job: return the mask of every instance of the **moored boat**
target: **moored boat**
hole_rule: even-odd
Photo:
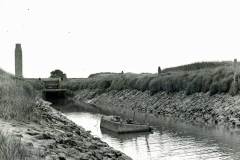
[[[145,124],[140,124],[129,120],[125,121],[120,118],[121,117],[115,116],[102,116],[101,119],[100,127],[117,133],[124,133],[141,132],[150,132],[152,129],[149,125]]]

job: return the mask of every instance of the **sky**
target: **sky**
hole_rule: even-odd
[[[240,0],[0,0],[0,67],[6,71],[14,74],[14,51],[16,43],[21,43],[23,52],[23,71],[24,77],[48,77],[53,69],[59,69],[66,73],[68,77],[87,77],[89,74],[99,72],[131,72],[140,73],[144,72],[157,73],[157,67],[166,68],[195,62],[208,61],[219,61],[232,60],[236,58],[240,59]]]

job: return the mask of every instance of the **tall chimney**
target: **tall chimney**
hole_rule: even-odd
[[[19,78],[22,78],[23,77],[22,68],[22,51],[21,44],[16,44],[15,51],[15,76]]]

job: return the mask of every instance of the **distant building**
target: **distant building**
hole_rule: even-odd
[[[16,44],[15,51],[15,76],[19,78],[22,78],[23,76],[23,75],[22,68],[23,70],[22,63],[22,51],[21,44]]]

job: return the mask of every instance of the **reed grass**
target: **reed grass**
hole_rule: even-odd
[[[35,106],[34,99],[35,96],[35,92],[32,86],[28,83],[23,80],[14,78],[12,75],[7,73],[2,70],[0,70],[0,118],[7,120],[27,121],[32,120],[36,118]]]
[[[3,160],[26,160],[30,158],[28,156],[29,154],[27,150],[23,145],[21,142],[21,139],[16,137],[11,136],[7,136],[7,135],[0,132],[0,159]]]

